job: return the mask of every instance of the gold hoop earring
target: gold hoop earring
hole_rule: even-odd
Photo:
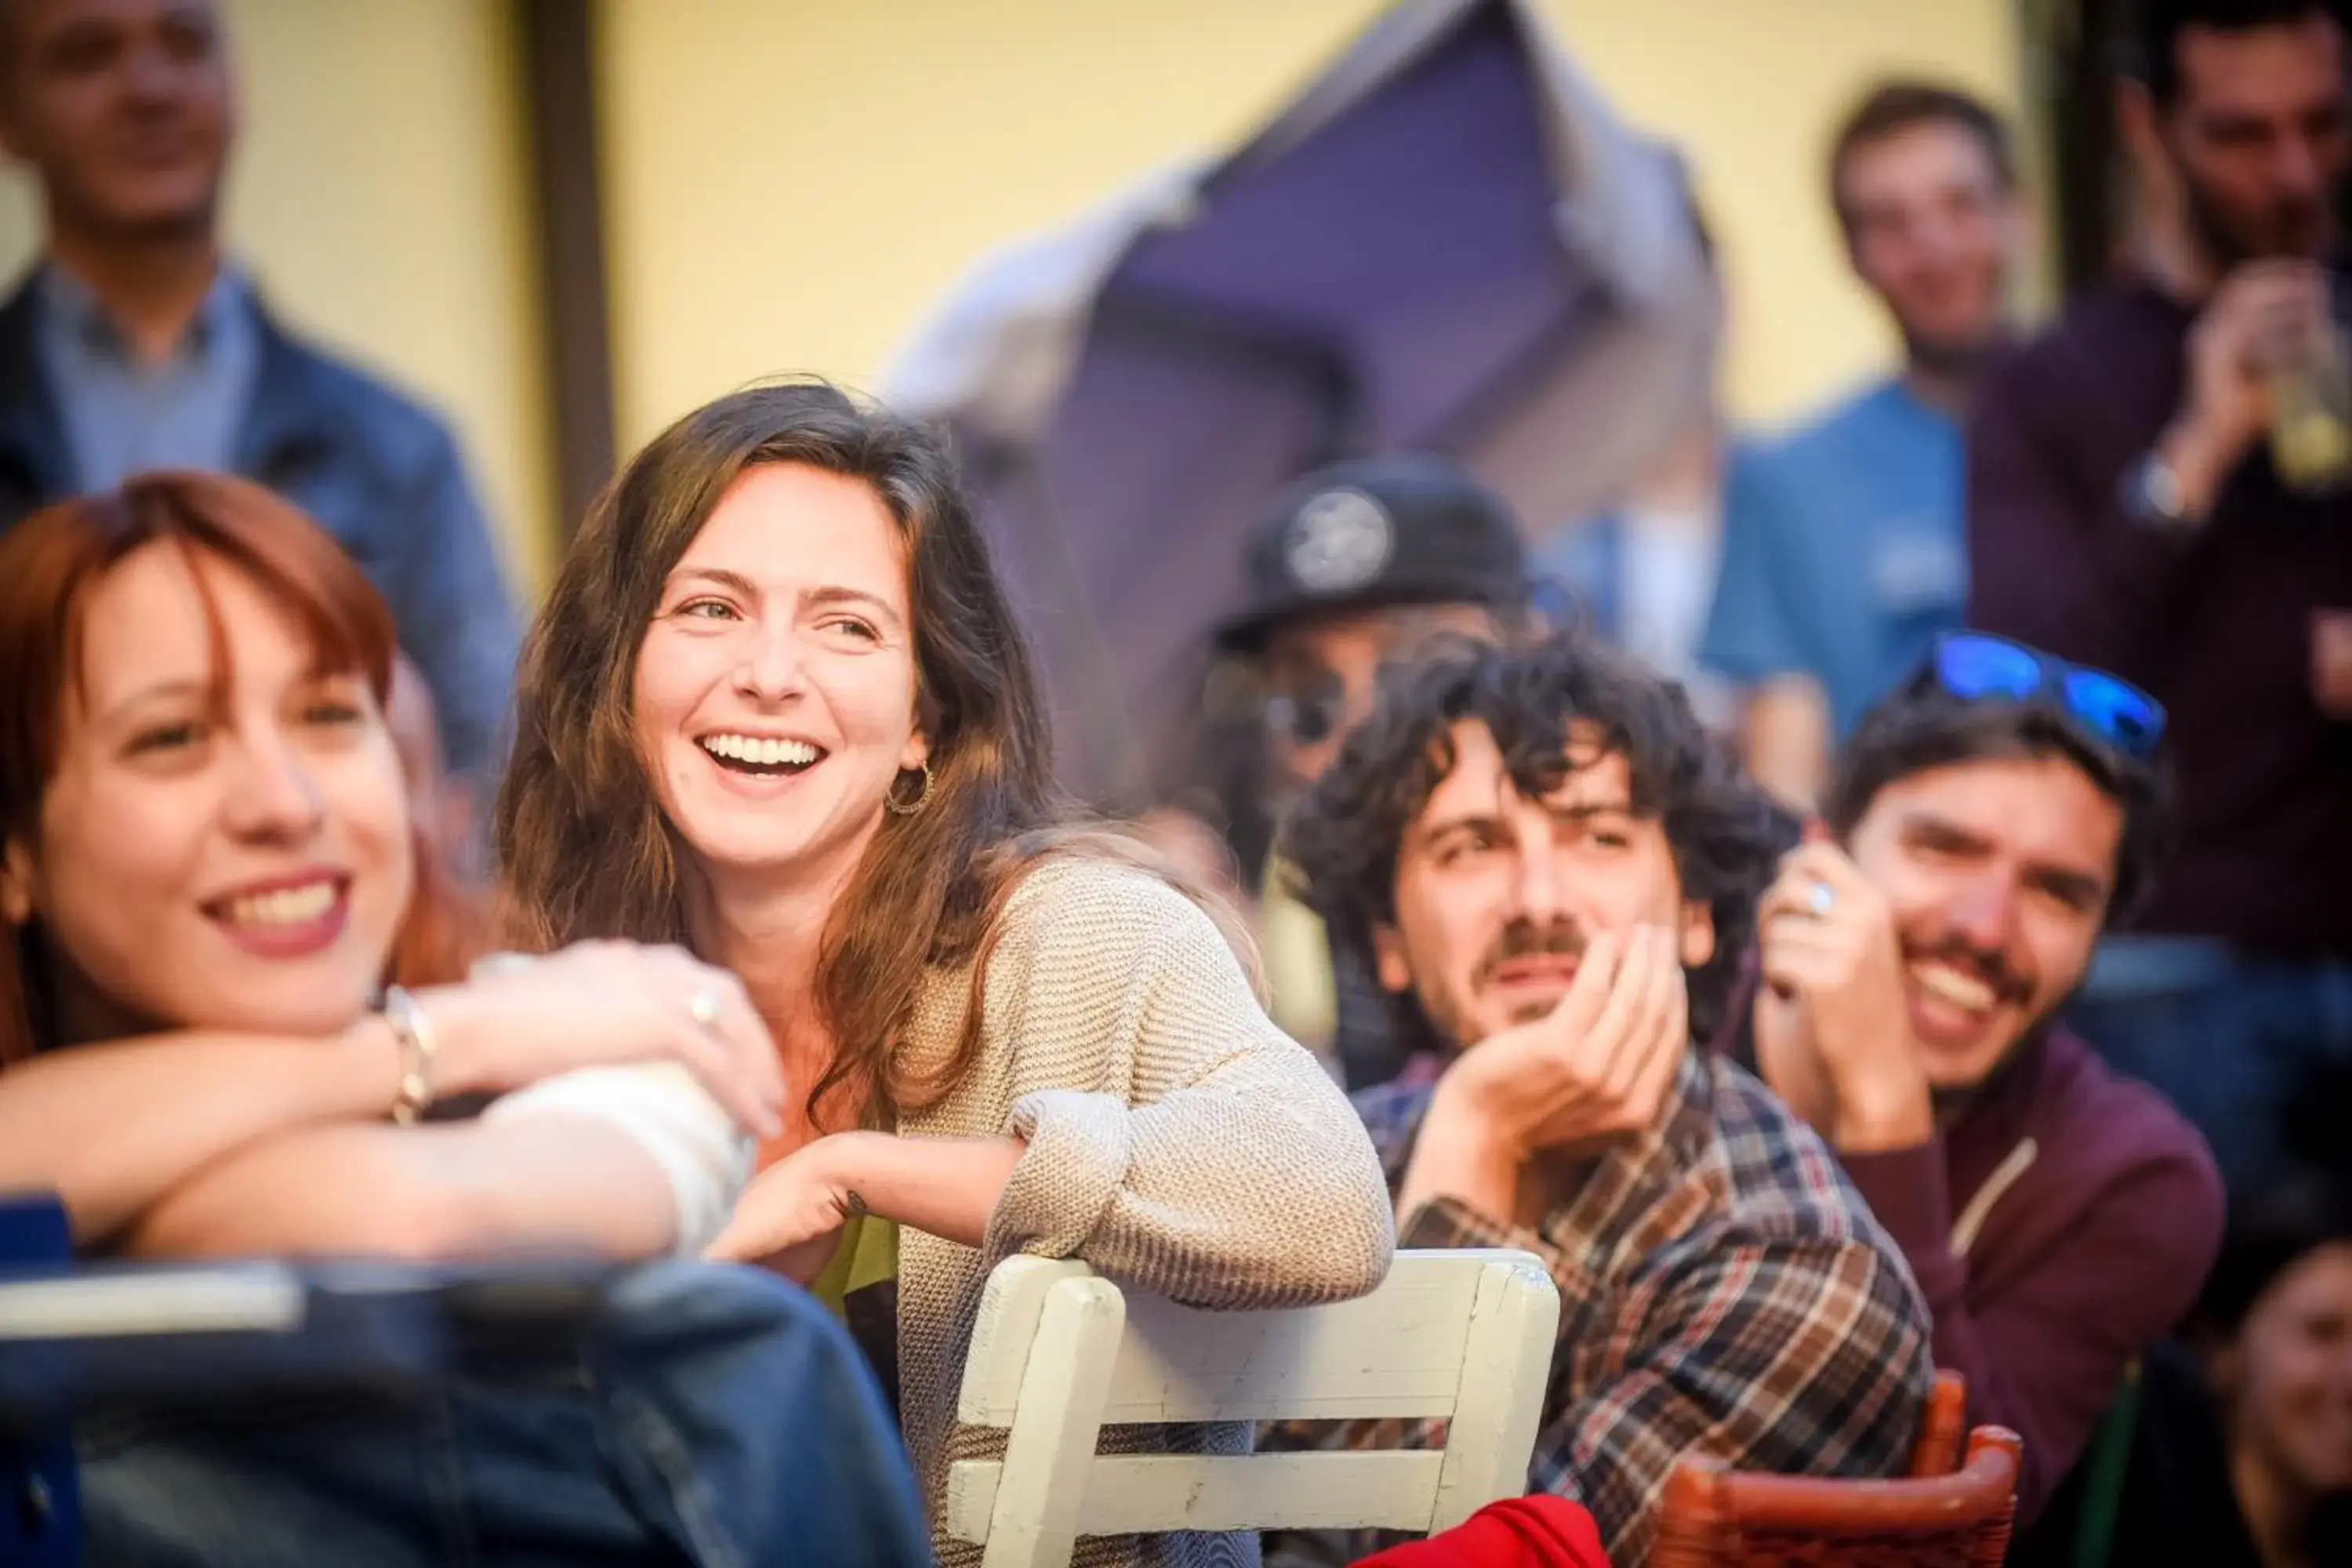
[[[931,795],[933,786],[933,775],[929,763],[926,761],[919,765],[920,785],[913,799],[903,802],[897,798],[895,779],[890,793],[886,794],[885,802],[886,809],[891,814],[908,817],[922,810]]]

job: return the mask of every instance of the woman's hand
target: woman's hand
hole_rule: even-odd
[[[865,1212],[865,1202],[845,1180],[839,1157],[851,1141],[872,1134],[849,1133],[819,1138],[757,1174],[738,1202],[730,1223],[707,1251],[710,1259],[754,1263],[806,1286],[821,1273],[839,1246],[842,1227],[852,1214]]]
[[[741,1126],[764,1138],[779,1131],[785,1088],[776,1046],[736,977],[678,949],[618,942],[588,942],[544,957],[506,965],[466,984],[424,990],[415,997],[436,1037],[435,1089],[439,1095],[507,1091],[575,1069],[657,1060],[676,1061],[688,1069]]]

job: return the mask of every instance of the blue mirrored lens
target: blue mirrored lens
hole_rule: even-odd
[[[2069,710],[2107,739],[2143,757],[2153,752],[2163,734],[2165,720],[2162,709],[2142,691],[2102,672],[2078,668],[2068,671],[2064,684]]]
[[[2023,647],[1990,637],[1957,636],[1945,638],[1937,649],[1937,672],[1941,684],[1954,695],[1970,700],[1989,697],[2002,697],[2019,700],[2029,700],[2042,689],[2042,667],[2035,656]]]

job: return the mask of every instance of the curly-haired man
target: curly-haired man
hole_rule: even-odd
[[[1362,959],[1412,1024],[1434,1035],[1448,1064],[1434,1082],[1373,1089],[1357,1100],[1390,1173],[1405,1247],[1519,1246],[1543,1258],[1561,1288],[1562,1319],[1529,1485],[1590,1507],[1618,1563],[1646,1561],[1659,1492],[1677,1458],[1697,1451],[1748,1468],[1862,1477],[1904,1469],[1931,1375],[1927,1315],[1909,1271],[1820,1140],[1750,1075],[1692,1047],[1721,1016],[1753,928],[1755,901],[1794,837],[1793,825],[1732,770],[1676,687],[1594,644],[1559,637],[1524,647],[1448,646],[1385,673],[1375,707],[1288,824],[1284,851],[1307,901]],[[1303,1542],[1282,1541],[1274,1560],[1312,1560]]]

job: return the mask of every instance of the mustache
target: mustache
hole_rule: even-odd
[[[1981,948],[1955,931],[1930,938],[1904,937],[1900,947],[1906,964],[1926,961],[1938,962],[1973,974],[2003,1001],[2020,1005],[2032,999],[2035,987],[2034,977],[2019,971],[2000,951]]]
[[[1502,965],[1516,959],[1539,955],[1580,958],[1589,943],[1589,936],[1577,922],[1562,915],[1539,927],[1533,920],[1517,919],[1506,926],[1474,971],[1474,984],[1485,986]]]

